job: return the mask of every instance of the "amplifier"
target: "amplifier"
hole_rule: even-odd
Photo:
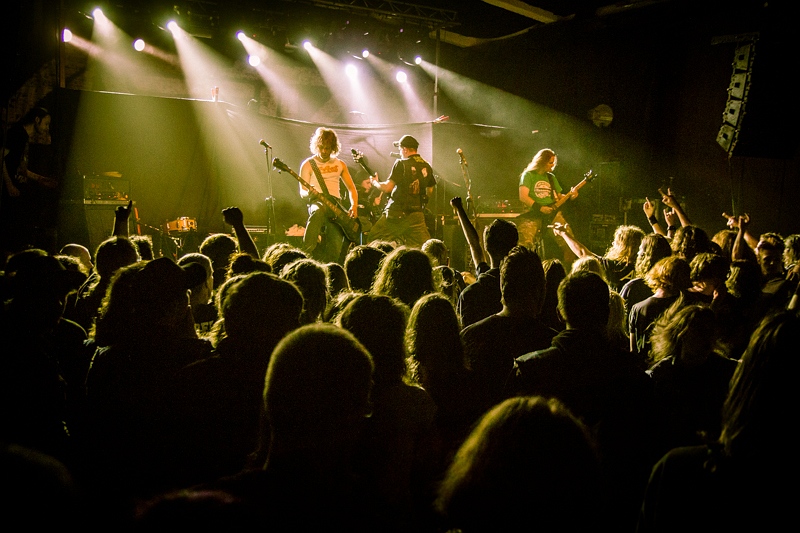
[[[499,213],[480,213],[476,214],[476,218],[487,218],[491,219],[504,218],[514,218],[518,217],[521,213],[515,212],[501,212]]]
[[[84,205],[100,205],[123,206],[127,206],[129,200],[125,199],[126,200],[106,200],[86,199],[83,200]]]
[[[83,197],[85,201],[91,201],[95,202],[102,201],[116,201],[126,203],[130,198],[130,180],[124,179],[120,177],[111,177],[83,176]],[[114,204],[97,204],[100,205],[116,205]]]

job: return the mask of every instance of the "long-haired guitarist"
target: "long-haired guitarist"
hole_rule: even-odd
[[[348,191],[350,204],[349,215],[355,219],[358,215],[358,192],[346,164],[335,156],[342,150],[336,132],[330,128],[318,127],[310,140],[309,149],[313,155],[302,162],[300,168],[300,176],[317,191],[337,199],[340,195],[340,180]],[[314,201],[308,190],[300,183],[300,196],[310,200],[308,208],[309,215],[303,239],[303,249],[317,260],[324,262],[340,262],[345,240],[344,235],[340,227],[329,218],[328,214],[319,201]]]
[[[519,200],[530,209],[515,219],[519,234],[519,244],[534,250],[541,242],[541,233],[543,226],[557,223],[566,224],[563,214],[553,206],[567,196],[574,198],[578,196],[578,190],[572,190],[563,195],[563,189],[553,172],[557,164],[557,156],[554,151],[548,148],[540,149],[522,172],[519,182]],[[564,253],[565,262],[570,263],[576,257],[560,237],[556,242]]]

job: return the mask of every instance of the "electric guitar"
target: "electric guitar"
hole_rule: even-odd
[[[374,204],[374,199],[370,199],[370,205],[366,207],[370,215],[371,220],[373,221],[378,218],[383,210],[385,203],[382,190],[378,196],[378,202]],[[374,176],[375,172],[370,168],[364,159],[364,156],[362,152],[352,147],[351,152],[354,162],[360,165],[365,172],[370,176]]]
[[[554,203],[549,206],[552,208],[552,216],[569,200],[573,198],[571,193],[579,191],[584,186],[598,177],[592,172],[594,171],[590,169],[584,176],[580,182],[571,188],[570,192],[563,195]]]
[[[273,166],[279,171],[288,173],[306,188],[309,190],[311,196],[322,205],[330,219],[334,221],[341,229],[346,239],[351,242],[356,243],[361,242],[361,226],[360,219],[349,217],[349,211],[345,208],[332,196],[319,192],[278,158],[274,158],[272,162]]]

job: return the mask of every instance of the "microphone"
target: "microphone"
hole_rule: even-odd
[[[260,144],[266,148],[267,149],[271,149],[272,147],[263,139],[261,139],[259,144]]]
[[[400,153],[396,152],[390,152],[389,156],[391,157],[398,158],[398,159],[402,157]]]
[[[465,165],[467,165],[467,163],[464,155],[462,149],[459,148],[456,150],[460,158],[461,163]]]

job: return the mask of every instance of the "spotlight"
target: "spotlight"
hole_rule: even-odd
[[[365,49],[364,49],[361,54],[364,59],[368,58],[370,54],[369,50]]]
[[[310,41],[307,40],[303,42],[303,47],[308,51],[310,51],[311,50],[313,46]]]
[[[92,14],[95,19],[96,20],[104,18],[104,14],[102,10],[98,7],[99,8],[95,8],[92,12]]]
[[[167,28],[173,33],[177,31],[179,27],[177,23],[173,20],[170,20],[167,24]]]
[[[244,42],[245,37],[246,37],[243,31],[239,31],[238,33],[237,31],[236,37],[239,41]]]
[[[136,39],[133,44],[133,46],[135,50],[140,52],[144,50],[145,46],[145,41],[142,39]]]
[[[248,56],[248,62],[251,66],[256,67],[260,64],[261,60],[259,56],[253,54]]]
[[[406,83],[407,79],[407,74],[403,71],[402,70],[397,72],[396,77],[397,82],[401,83]]]
[[[416,65],[420,65],[422,61],[422,60],[421,56],[416,56],[414,60],[414,62]]]
[[[358,73],[357,68],[355,65],[351,64],[347,64],[345,68],[345,72],[348,77],[350,78],[354,78],[356,77]]]
[[[62,42],[67,43],[71,41],[73,36],[72,32],[68,29],[64,28],[62,35]]]

